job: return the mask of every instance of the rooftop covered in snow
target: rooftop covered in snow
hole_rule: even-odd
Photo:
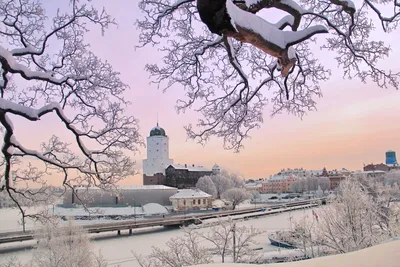
[[[171,199],[182,199],[201,198],[211,198],[212,196],[198,189],[182,189],[177,191],[179,192],[169,198]]]
[[[194,171],[210,172],[213,171],[205,167],[201,166],[197,166],[193,164],[192,165],[186,164],[183,165],[179,164],[172,164],[167,167],[171,166],[175,169],[179,170],[183,170]]]

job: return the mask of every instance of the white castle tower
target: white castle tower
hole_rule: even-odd
[[[143,159],[143,175],[152,176],[158,173],[165,175],[165,169],[171,164],[173,164],[173,160],[169,158],[169,139],[165,132],[164,128],[160,128],[157,121],[157,126],[151,129],[149,138],[147,136],[147,159]]]

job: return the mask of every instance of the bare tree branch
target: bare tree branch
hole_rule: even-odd
[[[105,10],[98,10],[84,1],[70,1],[69,10],[59,10],[51,20],[46,16],[46,11],[40,2],[28,0],[0,1],[0,35],[2,39],[0,47],[0,65],[1,69],[0,88],[0,122],[4,131],[2,151],[3,164],[1,171],[4,175],[0,191],[6,191],[19,208],[23,217],[40,218],[39,214],[28,214],[26,206],[43,203],[51,200],[55,190],[47,181],[48,177],[55,174],[63,178],[62,186],[64,190],[78,186],[97,186],[105,189],[114,187],[118,181],[135,174],[134,163],[122,150],[135,152],[142,141],[138,131],[138,119],[124,115],[125,107],[131,103],[124,100],[124,93],[129,87],[120,80],[119,75],[110,64],[101,60],[90,51],[83,38],[85,32],[89,31],[89,25],[97,26],[103,35],[106,29],[115,23]],[[60,123],[72,137],[73,145],[53,135],[47,143],[42,143],[41,147],[29,148],[18,140],[13,123],[16,117],[25,121],[39,122],[44,116],[56,116]],[[52,129],[44,129],[46,133]]]
[[[371,81],[383,88],[392,87],[398,89],[399,73],[379,67],[379,62],[389,56],[389,46],[379,40],[373,40],[374,21],[369,18],[375,15],[385,31],[390,32],[397,28],[400,18],[400,7],[398,1],[380,1],[364,0],[357,8],[351,0],[329,0],[325,1],[313,0],[261,0],[257,1],[235,0],[198,0],[196,4],[192,1],[140,0],[139,7],[146,17],[136,23],[141,32],[139,41],[141,46],[152,45],[158,46],[163,54],[163,61],[146,67],[154,82],[164,89],[177,85],[182,86],[186,93],[185,98],[177,101],[177,111],[184,111],[188,108],[193,108],[202,114],[196,126],[190,125],[185,127],[189,137],[196,139],[203,144],[212,136],[221,137],[224,141],[224,147],[238,151],[243,147],[243,141],[249,137],[249,132],[262,124],[262,113],[267,104],[272,105],[272,116],[286,111],[301,117],[308,112],[316,109],[316,98],[322,96],[320,83],[329,79],[331,71],[314,56],[314,51],[318,46],[332,53],[326,54],[335,58],[343,72],[344,78],[357,78],[363,82]],[[277,9],[285,13],[277,23],[271,23],[261,11],[266,9]],[[383,15],[383,8],[393,6],[393,14]]]

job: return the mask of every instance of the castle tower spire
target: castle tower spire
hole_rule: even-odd
[[[173,160],[169,158],[169,139],[164,129],[159,126],[158,117],[158,112],[157,114],[157,126],[153,127],[150,131],[149,135],[147,138],[147,158],[143,160],[143,173],[144,177],[143,184],[148,184],[152,182],[145,177],[152,177],[156,174],[160,174],[165,175],[165,170],[169,165],[173,164]]]

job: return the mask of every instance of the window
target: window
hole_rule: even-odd
[[[202,204],[201,203],[201,200],[199,198],[198,200],[198,205]]]
[[[183,200],[183,204],[186,205],[186,200]]]
[[[196,200],[194,198],[193,200],[193,204],[196,204]]]
[[[206,204],[206,199],[203,199],[203,204]]]

